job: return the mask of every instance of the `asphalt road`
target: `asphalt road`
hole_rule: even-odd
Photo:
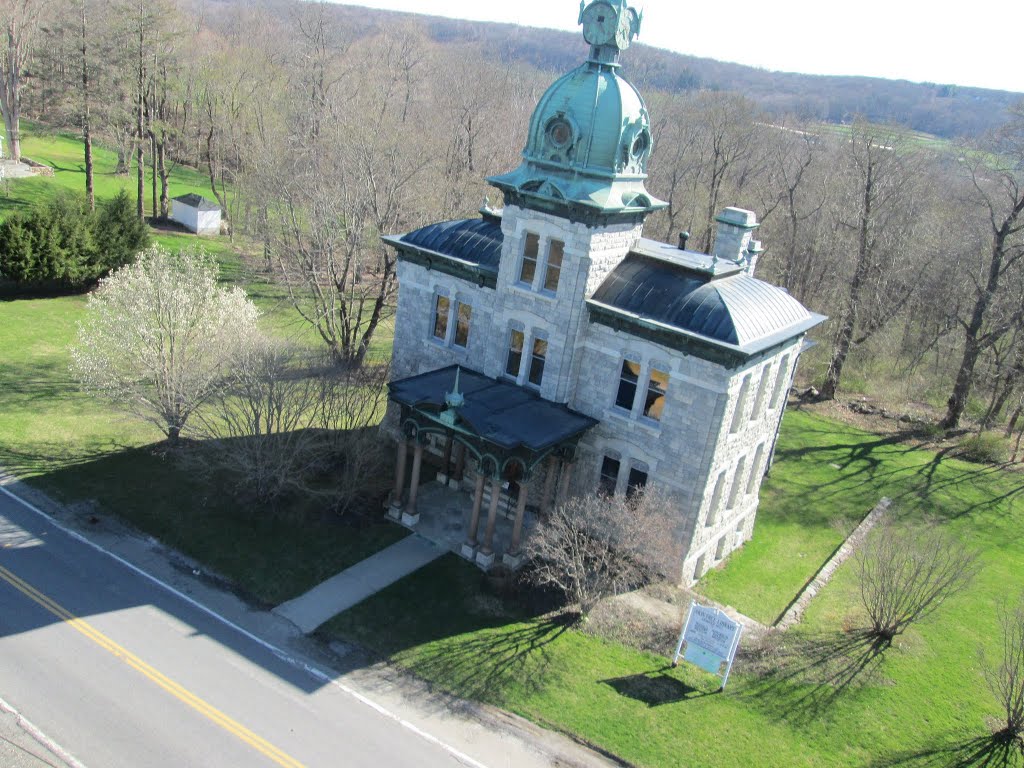
[[[424,767],[466,765],[466,761],[311,673],[281,659],[273,651],[67,534],[0,493],[0,696],[87,768],[138,768],[238,766],[420,766]]]

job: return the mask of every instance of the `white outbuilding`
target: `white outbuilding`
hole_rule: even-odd
[[[218,235],[221,230],[221,209],[218,204],[197,194],[188,194],[172,199],[172,218],[194,233],[201,235]]]

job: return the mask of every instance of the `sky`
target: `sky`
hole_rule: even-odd
[[[1024,93],[1024,63],[1019,58],[1024,39],[1024,0],[931,1],[915,0],[779,0],[773,3],[750,0],[705,1],[679,0],[634,0],[633,5],[645,13],[640,43],[696,56],[746,64],[772,70],[816,74],[859,75],[1009,90]],[[508,22],[564,30],[577,30],[579,0],[360,0],[346,4],[476,20]]]

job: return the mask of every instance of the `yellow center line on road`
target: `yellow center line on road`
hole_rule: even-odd
[[[154,668],[109,638],[85,621],[73,614],[4,567],[0,565],[0,578],[30,599],[128,665],[138,671],[169,693],[271,760],[284,768],[304,768],[303,764],[257,735]]]

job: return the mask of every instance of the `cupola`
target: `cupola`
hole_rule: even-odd
[[[639,219],[667,205],[649,194],[645,187],[648,163],[653,147],[650,118],[644,101],[637,89],[620,74],[619,56],[638,34],[643,17],[621,0],[595,0],[588,5],[582,1],[579,20],[591,49],[588,61],[555,82],[541,98],[532,116],[522,164],[513,172],[488,179],[490,183],[505,193],[507,202],[573,217],[586,213]]]

